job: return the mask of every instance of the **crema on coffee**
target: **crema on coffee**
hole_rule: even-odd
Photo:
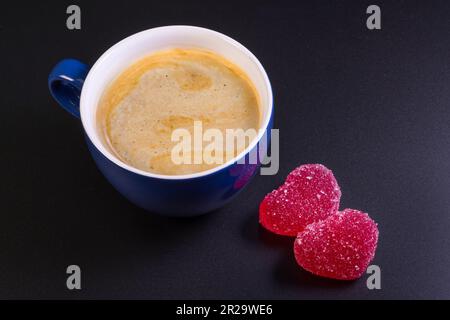
[[[192,134],[192,146],[188,150],[194,158],[196,153],[205,151],[194,146],[195,127],[200,124],[203,132],[213,129],[222,134],[225,140],[227,129],[258,130],[260,123],[260,101],[257,91],[247,75],[236,65],[215,53],[198,49],[172,49],[152,54],[130,65],[107,87],[100,101],[97,114],[97,123],[105,143],[118,158],[135,168],[154,173],[169,175],[177,175],[193,173],[211,169],[221,163],[193,162],[176,163],[173,159],[172,151],[179,141],[174,141],[173,136],[174,130],[181,129]],[[251,141],[247,139],[244,145],[214,151],[216,156],[222,157],[224,162],[233,157],[246,148]],[[211,142],[203,141],[200,146],[204,147]]]

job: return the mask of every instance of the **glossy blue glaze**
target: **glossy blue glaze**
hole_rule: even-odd
[[[50,92],[56,101],[67,111],[78,118],[80,118],[80,114],[79,107],[81,90],[85,79],[90,68],[85,64],[75,59],[64,59],[57,64],[52,70],[48,78],[48,85]]]
[[[124,196],[134,204],[149,211],[170,216],[190,216],[203,214],[212,211],[225,205],[245,187],[258,170],[260,164],[232,164],[220,170],[204,176],[186,179],[165,179],[146,176],[124,169],[107,158],[99,151],[85,134],[88,147],[97,166],[110,183]],[[54,68],[49,77],[49,87],[52,94],[61,106],[75,116],[79,118],[79,99],[84,79],[87,73],[87,66],[74,60],[64,60]],[[266,131],[272,129],[272,118]]]

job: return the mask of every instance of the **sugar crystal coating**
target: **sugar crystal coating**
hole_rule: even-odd
[[[268,230],[280,235],[295,236],[305,228],[308,224],[322,220],[337,212],[340,202],[341,192],[337,182],[331,170],[320,164],[305,164],[293,170],[288,176],[284,184],[267,195],[260,204],[259,213],[259,222]]]
[[[351,280],[359,278],[363,274],[374,257],[377,245],[379,232],[376,224],[367,214],[357,210],[351,209],[346,209],[331,216],[325,220],[308,225],[303,232],[299,233],[297,238],[294,243],[294,251],[296,260],[299,265],[311,273],[324,277],[342,280]]]

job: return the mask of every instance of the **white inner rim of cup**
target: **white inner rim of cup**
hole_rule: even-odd
[[[271,85],[267,75],[262,65],[252,53],[242,45],[233,39],[218,32],[199,27],[189,26],[165,26],[151,29],[137,33],[119,42],[106,51],[96,62],[90,71],[86,79],[81,93],[80,106],[81,120],[85,131],[92,143],[104,156],[117,165],[129,171],[145,176],[162,179],[169,179],[174,180],[195,178],[205,176],[218,171],[232,164],[252,150],[261,139],[269,123],[272,111],[272,105],[273,101]],[[100,98],[110,82],[135,61],[154,52],[172,48],[202,48],[220,54],[240,67],[245,71],[255,86],[260,96],[261,104],[262,119],[258,136],[251,143],[247,148],[231,160],[214,168],[196,173],[181,175],[165,175],[144,171],[133,167],[125,163],[112,154],[108,148],[104,146],[97,127],[96,112]]]

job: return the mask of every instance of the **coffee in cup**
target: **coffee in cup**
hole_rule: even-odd
[[[220,161],[212,163],[207,161],[179,163],[173,160],[173,149],[177,143],[173,138],[174,131],[181,129],[195,136],[196,126],[201,125],[202,132],[218,130],[225,139],[228,130],[258,130],[261,123],[260,98],[255,87],[245,72],[232,62],[213,52],[200,49],[182,49],[178,48],[153,53],[131,64],[115,78],[105,90],[100,100],[97,115],[97,125],[100,130],[104,142],[120,160],[140,170],[165,175],[181,175],[204,171],[220,165]],[[233,158],[247,147],[256,136],[231,147],[222,142],[222,146],[213,151],[215,158],[219,157],[224,164],[227,159]],[[199,149],[192,140],[189,150],[194,158],[199,153],[204,154],[204,147],[210,142],[202,141]]]

